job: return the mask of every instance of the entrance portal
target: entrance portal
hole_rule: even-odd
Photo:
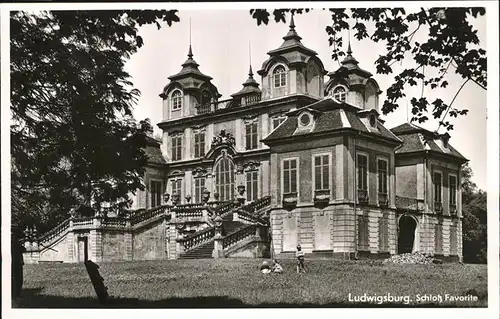
[[[78,240],[78,261],[80,262],[84,262],[88,260],[88,238],[86,237],[79,237]]]
[[[405,253],[412,253],[414,245],[415,236],[415,232],[417,224],[414,218],[407,216],[402,216],[399,220],[398,248],[398,254]]]

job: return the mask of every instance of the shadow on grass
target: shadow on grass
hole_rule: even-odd
[[[380,304],[366,303],[355,303],[343,302],[324,304],[302,303],[303,304],[283,303],[266,303],[254,305],[245,303],[239,299],[230,298],[226,296],[215,296],[184,298],[168,298],[160,300],[144,300],[132,298],[111,298],[106,304],[102,304],[95,298],[84,297],[80,298],[44,295],[39,293],[44,289],[40,288],[23,290],[20,297],[13,301],[12,308],[58,308],[62,309],[79,308],[95,309],[96,308],[134,308],[138,309],[143,308],[188,308],[192,309],[221,308],[408,308],[456,308],[461,306],[429,303],[414,305],[394,304],[388,303]]]

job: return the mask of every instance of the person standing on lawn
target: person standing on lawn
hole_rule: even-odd
[[[297,264],[297,273],[301,273],[301,272],[305,273],[304,259],[305,255],[303,251],[301,250],[301,246],[299,245],[297,246],[296,257],[298,261]]]
[[[24,265],[23,254],[26,250],[21,241],[21,236],[19,227],[16,225],[12,225],[11,249],[12,259],[11,268],[11,272],[12,294],[13,298],[17,298],[20,294],[22,289],[23,283],[23,267]]]

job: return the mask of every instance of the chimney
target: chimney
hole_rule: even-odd
[[[447,133],[445,133],[441,135],[441,138],[443,142],[444,147],[448,147],[448,143],[450,138],[450,135]]]

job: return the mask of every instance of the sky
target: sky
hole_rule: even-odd
[[[190,41],[190,20],[191,22],[191,41],[194,57],[198,64],[201,72],[212,77],[212,82],[222,95],[221,100],[240,90],[243,82],[247,79],[250,59],[256,80],[260,83],[260,77],[255,73],[268,57],[267,52],[280,46],[289,28],[287,23],[275,23],[271,16],[270,24],[258,26],[247,10],[179,10],[180,21],[158,30],[156,26],[144,26],[139,29],[139,33],[143,38],[145,45],[126,63],[126,69],[130,74],[135,87],[141,91],[141,97],[134,111],[137,120],[150,118],[157,135],[161,130],[155,125],[161,121],[162,113],[160,93],[165,85],[169,83],[168,77],[180,71],[182,63],[186,60]],[[482,189],[487,189],[486,168],[486,114],[487,96],[486,91],[469,81],[463,88],[452,106],[460,109],[470,109],[469,115],[456,118],[447,118],[454,126],[451,136],[450,143],[468,159],[474,174],[473,181]],[[332,23],[330,13],[318,8],[306,14],[294,16],[297,33],[302,37],[302,43],[307,47],[316,51],[327,71],[334,71],[340,65],[331,58],[331,53],[325,28]],[[383,42],[378,44],[368,40],[358,41],[351,36],[351,44],[353,55],[359,62],[360,67],[371,72],[383,92],[380,98],[380,108],[385,98],[385,91],[393,81],[394,75],[377,75],[374,64],[379,54],[386,52]],[[438,97],[449,104],[464,80],[452,72],[448,78],[449,86],[445,89],[435,89],[425,88],[424,95],[431,101]],[[387,128],[392,128],[407,121],[411,114],[408,110],[409,100],[401,99],[398,110],[385,116],[381,116]],[[482,47],[486,49],[486,17],[481,17],[474,21]],[[419,86],[405,89],[407,97],[420,97],[423,89]],[[402,65],[393,67],[395,73],[412,65],[411,56],[408,52]],[[433,119],[419,125],[433,132],[438,128],[438,121]],[[425,42],[426,30],[422,28],[415,36],[415,41]],[[344,46],[347,46],[348,32],[344,36]],[[441,128],[438,133],[444,133],[445,129]]]

